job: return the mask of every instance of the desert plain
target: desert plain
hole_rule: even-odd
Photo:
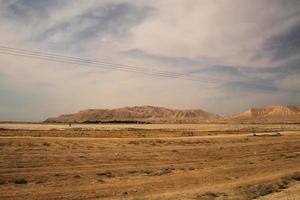
[[[88,124],[59,124],[9,124],[1,123],[0,128],[0,199],[14,200],[103,199],[161,200],[168,199],[193,199],[198,200],[217,199],[277,199],[293,200],[300,199],[300,124],[118,124],[100,124],[96,125]]]

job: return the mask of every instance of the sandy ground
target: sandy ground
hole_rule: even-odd
[[[239,131],[244,130],[251,131],[265,131],[288,130],[300,130],[300,124],[72,124],[72,129],[83,129],[92,130],[90,129],[97,130],[115,130],[134,129],[138,129],[155,130],[159,129],[168,130],[183,130],[188,131],[186,130],[199,131]],[[14,129],[37,130],[64,130],[69,129],[69,124],[40,124],[8,123],[0,123],[0,129]]]
[[[137,200],[154,199],[194,199],[198,200],[213,199],[300,199],[300,183],[298,179],[300,168],[300,136],[299,125],[265,125],[254,126],[244,125],[226,125],[226,131],[222,125],[215,125],[214,130],[201,124],[188,129],[183,125],[165,125],[158,125],[159,129],[151,128],[147,125],[141,125],[137,128],[119,125],[117,129],[103,128],[99,130],[77,127],[57,129],[34,125],[29,129],[15,125],[11,124],[12,130],[8,130],[3,127],[0,131],[0,199],[28,200],[35,199],[133,199]],[[257,132],[257,136],[253,136],[253,132]],[[277,130],[282,134],[277,136]]]

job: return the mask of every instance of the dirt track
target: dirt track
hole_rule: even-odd
[[[200,132],[193,136],[179,136],[173,137],[173,132],[161,130],[158,138],[140,138],[140,130],[132,129],[126,138],[119,138],[69,137],[65,138],[63,130],[52,136],[50,131],[43,137],[31,137],[36,135],[31,131],[18,131],[2,130],[0,140],[0,199],[200,199],[250,199],[261,196],[265,199],[276,199],[276,195],[283,199],[300,199],[299,186],[299,181],[292,177],[296,172],[300,172],[300,131],[282,132],[282,136],[277,136],[273,133],[261,133],[254,137],[251,132],[239,133],[216,132],[212,135],[199,136]],[[22,178],[28,183],[21,182]],[[20,135],[24,137],[14,137]]]

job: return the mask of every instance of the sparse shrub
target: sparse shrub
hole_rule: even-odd
[[[175,169],[169,168],[164,168],[160,170],[156,173],[153,175],[160,175],[158,176],[163,175],[167,174],[172,173],[172,171]]]
[[[143,170],[143,173],[147,175],[150,175],[154,172],[151,170]]]
[[[219,197],[225,197],[229,196],[225,193],[221,193],[217,192],[218,193],[212,192],[206,192],[206,193],[199,195],[196,197],[196,200],[213,200],[218,198]]]
[[[99,176],[104,176],[110,178],[114,177],[113,173],[109,171],[105,171],[107,172],[103,172],[95,173]]]
[[[16,184],[27,184],[28,182],[26,179],[22,178],[18,179],[17,179],[13,182]]]
[[[78,178],[77,179],[82,177],[79,175],[75,175],[74,178]]]
[[[286,159],[295,158],[295,156],[293,155],[286,155],[285,157]]]
[[[288,179],[282,179],[281,181],[277,183],[278,189],[280,189],[280,190],[288,188],[289,183]]]
[[[0,177],[0,185],[2,185],[6,183],[5,178],[1,176]]]
[[[228,176],[224,178],[227,180],[238,180],[240,178],[237,176]]]
[[[264,196],[270,194],[274,192],[277,192],[277,189],[272,185],[259,185],[257,189],[258,189],[257,192],[258,195],[260,196]]]
[[[44,141],[43,146],[50,146],[50,143],[46,142],[45,143]]]
[[[171,173],[172,173],[173,170],[175,170],[175,168],[171,168],[167,167],[169,168],[163,168],[157,171],[148,170],[144,170],[143,173],[148,176],[158,176],[165,175]]]
[[[255,186],[251,186],[247,188],[244,191],[247,197],[251,199],[255,199],[261,196],[264,196],[275,192],[279,192],[289,187],[290,181],[296,180],[300,180],[300,173],[298,172],[295,173],[295,174],[281,178],[278,182],[276,182],[268,184],[263,184]]]
[[[283,135],[279,132],[275,134],[277,135],[275,136],[281,136]]]
[[[194,136],[194,133],[190,131],[184,131],[182,134],[182,136]]]
[[[280,191],[280,190],[277,185],[269,184],[259,184],[261,185],[254,186],[247,188],[245,192],[249,199],[255,199],[261,196],[269,195],[269,194]]]
[[[159,144],[162,144],[166,142],[161,140],[157,140],[155,141]]]
[[[132,170],[128,171],[129,174],[133,174],[139,172],[136,170]]]
[[[137,141],[129,141],[128,144],[139,145],[139,142]]]
[[[291,178],[294,179],[292,180],[300,181],[300,172],[296,172],[294,175],[293,174]]]
[[[35,183],[38,184],[42,184],[46,182],[45,180],[39,180]]]

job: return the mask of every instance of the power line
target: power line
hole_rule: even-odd
[[[169,75],[176,76],[170,73],[166,74],[166,73],[152,71],[147,69],[146,70],[142,69],[129,67],[115,66],[111,64],[103,63],[99,63],[91,60],[72,58],[74,57],[66,57],[58,55],[59,56],[48,54],[43,54],[30,51],[29,53],[25,51],[24,50],[20,51],[13,50],[0,48],[0,50],[1,50],[5,51],[2,53],[9,53],[12,55],[29,56],[35,58],[45,58],[51,61],[53,60],[58,61],[66,61],[71,62],[82,63],[92,65],[96,64],[105,65],[107,68],[110,67],[114,69],[130,70],[134,70],[143,72],[152,73],[156,73],[164,75]]]
[[[45,52],[28,50],[29,49],[22,49],[5,46],[0,45],[0,54],[3,54],[15,56],[19,56],[29,58],[44,60],[54,62],[69,64],[78,65],[86,67],[99,68],[106,69],[110,69],[128,72],[137,73],[164,78],[175,78],[192,81],[202,82],[216,85],[213,87],[205,87],[208,88],[213,88],[220,87],[220,83],[226,84],[231,83],[235,83],[224,80],[215,78],[211,78],[195,76],[188,74],[172,72],[168,71],[151,69],[143,67],[137,67],[130,65],[112,63],[106,61],[85,59],[77,57],[69,56],[65,56],[57,54]],[[258,87],[262,86],[254,83],[247,83],[248,86]]]
[[[0,53],[10,55],[44,60],[64,63],[71,64],[82,65],[90,67],[98,67],[108,69],[119,70],[129,72],[139,73],[147,75],[157,76],[169,78],[178,78],[186,80],[197,81],[215,84],[225,80],[197,77],[189,75],[182,73],[178,73],[160,70],[156,70],[147,68],[137,67],[129,65],[118,64],[107,62],[95,60],[84,59],[76,57],[64,56],[56,54],[44,52],[27,50],[25,49],[21,49],[4,46],[0,46]]]
[[[57,54],[45,52],[28,50],[29,49],[22,49],[5,46],[0,45],[0,54],[4,54],[13,56],[17,56],[29,58],[49,61],[53,62],[69,64],[78,65],[85,67],[96,68],[109,69],[122,71],[136,73],[164,78],[174,78],[192,81],[202,82],[216,85],[211,87],[205,87],[208,88],[216,88],[222,86],[219,84],[228,84],[233,83],[237,84],[240,82],[234,82],[216,78],[195,76],[189,74],[179,73],[161,70],[152,69],[143,67],[138,67],[130,65],[123,64],[119,64],[105,61],[85,59],[77,57],[65,56]],[[248,87],[256,87],[260,88],[261,85],[251,82],[246,83]],[[277,89],[282,89],[281,87]]]
[[[208,80],[225,81],[225,80],[213,78],[201,77],[198,76],[196,77],[189,74],[179,73],[167,71],[151,69],[148,67],[149,68],[140,67],[136,67],[131,65],[127,65],[123,64],[113,63],[101,60],[95,60],[85,59],[77,57],[65,56],[60,55],[51,53],[38,51],[34,51],[26,49],[12,48],[13,47],[1,46],[0,44],[0,49],[8,50],[12,51],[32,53],[32,54],[36,54],[40,55],[40,54],[49,56],[53,57],[58,57],[64,59],[69,59],[86,63],[98,64],[102,64],[110,66],[116,66],[124,68],[124,67],[127,68],[136,70],[140,70],[150,72],[164,74],[175,76],[186,76],[194,78],[200,78]]]
[[[59,59],[54,58],[42,57],[37,55],[33,55],[21,53],[7,52],[2,52],[0,49],[0,53],[8,55],[19,56],[29,58],[39,59],[43,60],[56,62],[61,63],[69,64],[82,65],[86,67],[92,67],[94,68],[95,66],[86,63],[80,62],[71,61]],[[109,69],[122,70],[120,71],[133,72],[139,73],[142,71],[136,71],[128,69],[117,68],[113,68],[106,66],[101,66],[101,68]],[[155,75],[164,77],[177,78],[175,77],[169,76],[167,75],[159,74],[145,73],[148,75]]]
[[[89,64],[81,62],[77,62],[65,60],[50,58],[37,56],[25,54],[16,53],[6,52],[1,52],[1,50],[0,49],[0,54],[4,54],[8,55],[19,56],[29,58],[31,58],[43,60],[55,62],[69,64],[80,65],[85,67],[94,68],[98,68],[118,70],[127,72],[142,73],[140,74],[155,76],[167,78],[178,78],[186,80],[195,81],[199,81],[204,82],[203,80],[187,78],[183,77],[169,75],[165,74],[161,74],[148,72],[139,71],[130,69],[126,69],[106,66],[107,65],[99,65]]]
[[[65,59],[69,59],[77,61],[79,61],[87,63],[98,63],[108,65],[118,66],[122,66],[127,68],[131,68],[140,70],[144,70],[152,72],[156,72],[165,73],[176,75],[181,75],[183,74],[171,72],[159,70],[155,70],[147,68],[135,67],[130,65],[118,64],[105,61],[94,60],[79,58],[78,57],[64,56],[56,54],[51,53],[34,51],[30,50],[22,49],[18,49],[10,47],[0,46],[0,49],[9,50],[9,51],[18,52],[27,52],[37,55],[46,55],[51,57],[55,57]]]

